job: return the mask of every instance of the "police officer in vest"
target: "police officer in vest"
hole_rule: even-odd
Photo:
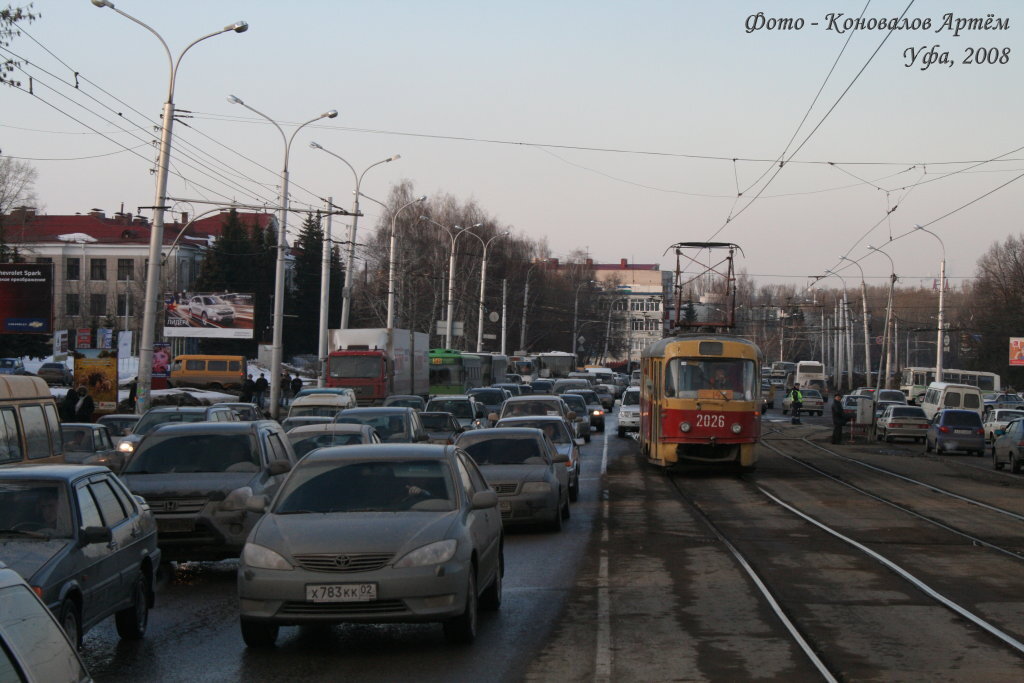
[[[795,425],[801,424],[800,415],[803,397],[798,383],[794,383],[789,395],[791,402],[792,418],[791,423]]]

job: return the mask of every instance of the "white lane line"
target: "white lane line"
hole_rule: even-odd
[[[610,605],[608,583],[608,557],[607,548],[603,547],[600,552],[599,570],[597,584],[598,588],[597,605],[597,635],[595,661],[595,681],[609,681],[611,677],[611,642],[610,619]],[[606,495],[602,504],[602,541],[606,542],[608,533],[607,526],[609,503]]]
[[[607,472],[608,452],[608,432],[606,431],[603,436],[602,460],[601,461],[601,474],[603,475]]]

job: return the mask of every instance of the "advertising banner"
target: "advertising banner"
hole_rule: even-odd
[[[94,402],[97,415],[116,412],[118,387],[117,356],[114,351],[103,349],[81,349],[74,352],[74,386],[79,387],[84,385]]]
[[[104,349],[113,349],[113,328],[97,328],[97,348]]]
[[[156,342],[153,347],[153,355],[151,375],[151,385],[152,389],[164,389],[168,388],[168,379],[170,371],[171,357],[171,344],[164,342]]]
[[[1011,337],[1009,341],[1009,366],[1024,366],[1024,338],[1016,337],[1017,338]]]
[[[54,332],[53,343],[53,359],[56,361],[64,360],[67,356],[69,347],[68,344],[68,330],[58,330]]]
[[[165,294],[165,321],[163,331],[165,337],[186,337],[248,339],[253,339],[253,319],[254,298],[251,293],[178,292]]]
[[[92,328],[81,328],[76,331],[76,349],[87,349],[92,348]]]
[[[118,332],[117,341],[118,357],[126,359],[131,356],[132,337],[133,335],[132,331],[122,330]]]
[[[52,322],[53,298],[53,264],[43,263],[0,263],[0,334],[52,334],[53,330]]]

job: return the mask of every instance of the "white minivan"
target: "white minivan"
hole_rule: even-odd
[[[938,410],[947,409],[959,409],[975,411],[981,416],[983,412],[984,405],[980,388],[971,385],[941,382],[932,382],[929,386],[920,405],[930,421]]]

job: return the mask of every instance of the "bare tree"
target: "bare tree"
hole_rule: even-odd
[[[38,176],[37,170],[29,163],[7,157],[0,157],[0,215],[8,214],[12,209],[22,206],[35,206],[37,199],[34,189],[34,185]]]

